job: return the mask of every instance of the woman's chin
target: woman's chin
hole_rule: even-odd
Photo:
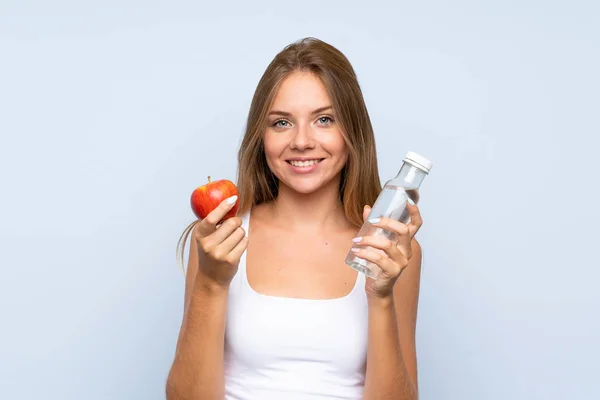
[[[299,182],[285,182],[284,184],[287,188],[289,192],[305,195],[311,194],[318,191],[322,188],[322,184],[315,182]],[[280,182],[280,184],[284,182]],[[281,192],[281,187],[280,190]]]
[[[303,195],[309,195],[314,193],[319,192],[329,186],[327,182],[315,181],[294,181],[292,182],[285,182],[284,184],[286,185],[290,192],[294,192]]]

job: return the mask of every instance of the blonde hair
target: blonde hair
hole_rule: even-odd
[[[260,80],[255,91],[248,114],[245,132],[238,154],[237,186],[239,191],[239,204],[238,215],[243,215],[250,211],[253,206],[274,200],[278,194],[278,180],[268,167],[264,153],[263,142],[268,113],[281,82],[291,73],[297,71],[305,71],[313,73],[321,79],[332,101],[332,105],[341,128],[349,155],[348,160],[342,171],[339,193],[347,219],[358,228],[362,225],[362,212],[364,205],[373,205],[381,189],[373,128],[357,77],[349,61],[338,49],[316,38],[306,38],[286,46],[270,63]],[[177,247],[183,242],[179,259],[183,260],[183,247],[197,220],[183,232]]]

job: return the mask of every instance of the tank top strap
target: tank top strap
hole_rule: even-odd
[[[246,236],[248,232],[249,223],[250,211],[249,211],[243,215],[240,216],[240,217],[242,221],[242,227],[246,232]]]
[[[242,222],[242,223],[241,227],[244,229],[246,237],[248,237],[249,232],[249,227],[250,211],[245,214],[241,216]],[[242,254],[240,261],[240,269],[244,269],[244,274],[245,276],[246,264],[246,256],[247,250],[245,250]]]
[[[241,282],[240,288],[243,292],[247,280],[246,263],[246,259],[247,249],[241,255],[237,273],[236,276],[239,276],[240,284]],[[241,226],[244,230],[247,238],[248,235],[249,227],[250,211],[241,216],[242,222]]]

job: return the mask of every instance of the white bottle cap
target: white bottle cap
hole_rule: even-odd
[[[422,169],[427,173],[429,173],[432,167],[432,162],[426,158],[414,152],[410,151],[406,154],[405,161],[406,161],[421,169]]]

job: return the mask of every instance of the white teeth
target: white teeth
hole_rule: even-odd
[[[316,164],[320,161],[318,160],[311,160],[309,161],[290,161],[290,162],[293,166],[300,167],[308,167]]]

